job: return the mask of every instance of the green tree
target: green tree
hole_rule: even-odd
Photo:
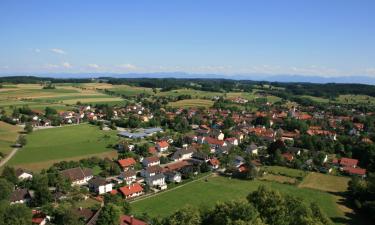
[[[5,179],[14,184],[17,184],[18,182],[18,178],[17,178],[15,169],[13,167],[5,166],[2,173],[1,177],[5,178]]]
[[[12,183],[11,183],[7,180],[3,178],[0,178],[0,200],[8,200],[12,192],[14,187]]]
[[[0,213],[2,214],[0,217],[1,218],[0,225],[27,225],[31,224],[32,214],[31,215],[31,210],[28,208],[23,204],[12,204],[14,205],[9,205],[5,210]]]
[[[96,224],[99,225],[118,225],[119,223],[121,211],[117,206],[111,203],[109,203],[103,207],[100,213]]]
[[[189,206],[187,206],[179,210],[174,213],[163,222],[164,225],[199,225],[201,222],[201,217],[199,212],[196,208]]]
[[[31,123],[29,122],[25,124],[24,131],[27,133],[31,133],[33,131],[33,127]]]

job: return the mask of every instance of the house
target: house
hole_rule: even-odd
[[[90,225],[94,225],[98,217],[101,210],[91,210],[93,209],[78,207],[80,208],[77,208],[73,209],[72,213],[76,215],[80,220],[81,221],[85,223],[83,224]]]
[[[339,162],[339,165],[342,167],[351,167],[353,168],[357,167],[358,161],[357,159],[347,158],[341,158]]]
[[[31,198],[31,197],[30,193],[28,189],[22,188],[24,189],[18,189],[14,190],[10,197],[10,204],[23,203],[24,203],[28,202]]]
[[[164,173],[165,177],[167,182],[174,183],[180,183],[182,180],[181,173],[174,171],[168,171]]]
[[[256,155],[258,155],[258,149],[259,149],[257,145],[253,143],[252,143],[248,146],[247,147],[245,151],[249,154]]]
[[[142,165],[145,167],[153,166],[158,165],[160,165],[160,158],[156,156],[150,156],[152,157],[147,157],[142,160]]]
[[[343,169],[344,173],[349,174],[347,175],[358,176],[364,178],[366,177],[366,169],[364,169],[357,167],[353,168],[355,167],[344,167]]]
[[[210,145],[211,149],[211,152],[214,152],[217,148],[225,146],[227,146],[227,143],[222,140],[217,139],[210,137],[203,137],[202,142],[202,143],[206,143],[206,144]]]
[[[215,139],[217,139],[221,141],[225,140],[224,139],[224,133],[221,132],[221,130],[215,129],[209,132],[209,136]]]
[[[179,149],[172,154],[171,159],[171,160],[176,161],[184,160],[189,159],[190,159],[195,151],[195,149],[191,148],[186,148],[188,149],[181,148],[183,149]]]
[[[78,185],[82,185],[87,184],[88,181],[93,178],[93,174],[91,169],[85,168],[78,167],[74,168],[68,169],[61,171],[61,175],[66,178],[70,180],[72,182],[72,186]]]
[[[137,219],[132,216],[126,215],[121,215],[120,217],[120,221],[119,225],[147,225],[147,223],[141,220]]]
[[[230,138],[226,138],[225,141],[226,142],[232,145],[237,146],[238,146],[239,142],[237,138],[232,137]]]
[[[15,172],[18,179],[22,181],[22,180],[31,179],[32,179],[33,176],[31,172],[26,171],[20,168],[15,171]]]
[[[119,188],[120,193],[125,197],[125,199],[133,198],[139,196],[143,194],[143,188],[140,184],[136,183],[133,184]]]
[[[136,172],[133,170],[129,170],[122,172],[119,176],[119,178],[125,181],[127,183],[125,184],[130,184],[136,181]]]
[[[168,142],[166,141],[160,141],[156,143],[156,148],[159,152],[163,152],[168,150],[169,146]]]
[[[165,177],[163,173],[159,173],[153,176],[146,177],[145,182],[146,180],[146,183],[150,186],[157,186],[161,187],[165,186]]]
[[[45,225],[50,219],[51,218],[42,212],[38,210],[32,210],[32,224],[37,225]]]
[[[245,162],[244,158],[240,156],[236,156],[233,161],[233,165],[238,168],[245,163]]]
[[[208,162],[209,158],[208,155],[202,152],[198,151],[197,151],[193,153],[192,158],[195,160],[202,162]]]
[[[289,162],[293,161],[294,157],[292,153],[288,152],[284,153],[283,152],[282,156],[285,160]]]
[[[129,158],[118,160],[118,163],[123,170],[124,171],[126,171],[130,169],[133,169],[136,163],[136,162],[133,158],[129,157]]]
[[[94,177],[94,178],[88,181],[90,191],[94,192],[100,195],[103,194],[107,193],[112,191],[112,183],[110,183],[106,182],[106,179],[101,177]]]
[[[211,158],[209,161],[209,166],[213,169],[218,169],[220,164],[219,160],[216,158]]]
[[[141,174],[142,176],[147,178],[148,177],[155,176],[157,174],[162,173],[163,169],[158,165],[154,165],[156,166],[151,166],[146,168],[141,171]]]

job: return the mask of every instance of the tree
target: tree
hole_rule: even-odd
[[[129,202],[125,201],[121,196],[117,195],[106,194],[104,197],[105,204],[107,204],[111,203],[119,207],[121,211],[122,214],[129,214],[131,210],[131,206],[130,206]]]
[[[199,212],[196,208],[189,206],[187,206],[179,210],[174,213],[169,217],[164,220],[163,224],[166,225],[199,225],[201,222],[201,217]]]
[[[105,206],[102,209],[100,213],[96,224],[99,225],[118,225],[119,223],[119,219],[121,211],[120,210],[117,206],[111,203],[110,203]]]
[[[11,225],[9,224],[16,225],[29,225],[31,222],[32,217],[31,210],[28,208],[23,204],[12,204],[14,205],[10,205],[4,210],[0,210],[2,215],[0,215],[1,220],[0,221],[0,225]]]
[[[26,141],[25,135],[20,135],[17,141],[17,143],[23,146],[27,144],[27,139]]]
[[[227,225],[250,224],[254,225],[258,225],[263,224],[259,216],[258,212],[253,205],[243,200],[238,200],[234,201],[231,201],[223,203],[217,203],[213,210],[209,211],[207,217],[204,222],[204,224]]]
[[[11,167],[8,166],[4,167],[1,177],[5,178],[5,179],[14,184],[17,184],[18,182],[18,178],[17,178],[15,169],[12,167]]]
[[[82,221],[81,220],[77,214],[73,212],[72,207],[70,204],[60,204],[58,208],[53,212],[53,217],[52,215],[53,221],[52,219],[53,224],[59,225],[63,225],[67,224],[72,225],[82,225],[86,224]]]
[[[8,200],[13,190],[13,188],[14,188],[12,183],[11,183],[7,180],[3,178],[0,178],[0,201],[3,200]]]
[[[25,124],[24,131],[27,133],[31,133],[33,131],[33,127],[31,123],[29,123],[29,122]]]
[[[33,205],[38,206],[40,206],[48,203],[52,201],[52,196],[49,190],[48,181],[48,177],[45,175],[35,174],[33,177],[32,182],[32,186],[31,186],[34,191]]]

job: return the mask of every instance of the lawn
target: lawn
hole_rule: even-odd
[[[135,87],[130,86],[126,85],[113,85],[112,88],[107,89],[110,91],[116,92],[115,93],[131,97],[136,96],[143,93],[148,94],[153,94],[152,90],[151,88]]]
[[[1,121],[0,122],[0,152],[5,153],[3,154],[8,154],[12,149],[11,145],[13,145],[17,139],[19,133],[18,132],[22,130],[20,127],[8,124]]]
[[[184,99],[186,100],[182,100],[174,102],[170,102],[168,105],[168,106],[178,108],[182,107],[183,108],[196,108],[203,107],[207,108],[212,106],[214,102],[210,100],[200,99]]]
[[[295,178],[302,178],[306,176],[307,174],[307,172],[300,170],[285,167],[277,166],[263,166],[262,169],[268,173],[276,175],[280,175]]]
[[[191,205],[202,208],[212,207],[217,201],[225,201],[244,198],[251,192],[256,190],[260,185],[264,185],[280,191],[280,192],[303,198],[308,202],[317,202],[328,216],[332,218],[336,218],[345,220],[344,214],[339,209],[334,195],[324,192],[305,188],[301,188],[291,185],[281,184],[276,182],[262,181],[258,180],[254,181],[247,181],[234,179],[230,179],[225,177],[210,177],[207,182],[203,180],[201,180],[189,183],[185,186],[162,193],[158,195],[131,203],[132,208],[134,215],[140,215],[145,212],[154,217],[163,217],[172,213],[176,210],[186,205]]]
[[[180,95],[191,95],[192,98],[198,98],[209,97],[211,98],[215,96],[221,96],[225,93],[215,92],[203,91],[185,88],[184,89],[180,89],[163,92],[159,92],[155,95],[160,96],[169,96],[176,97]]]
[[[347,189],[350,178],[346,177],[335,176],[311,172],[313,173],[309,173],[299,185],[299,187],[301,187],[315,189],[323,191],[334,192],[345,192]]]
[[[106,148],[110,144],[114,144],[119,139],[116,135],[117,131],[102,131],[96,126],[85,124],[81,125],[77,125],[62,127],[41,130],[35,131],[27,136],[27,145],[16,153],[16,154],[9,162],[10,165],[23,166],[39,164],[52,161],[55,162],[75,158],[87,157],[99,154],[114,153],[112,149]]]

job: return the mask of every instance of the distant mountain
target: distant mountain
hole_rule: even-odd
[[[223,79],[244,80],[264,81],[275,82],[282,82],[315,83],[351,83],[368,84],[375,85],[375,77],[365,76],[343,76],[333,77],[313,76],[282,74],[277,75],[259,74],[246,74],[234,75],[212,74],[196,74],[181,72],[160,72],[158,73],[128,73],[124,74],[114,73],[43,73],[39,74],[35,73],[25,74],[26,73],[8,74],[1,74],[0,76],[26,76],[24,75],[33,76],[47,77],[60,78],[95,78],[102,77],[125,78],[178,78],[176,79],[189,78]]]

